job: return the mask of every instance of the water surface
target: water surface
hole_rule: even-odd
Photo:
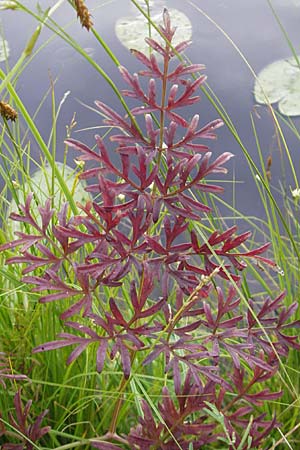
[[[249,114],[254,111],[253,76],[239,52],[243,54],[256,73],[274,60],[292,56],[266,0],[216,0],[212,1],[202,0],[187,1],[179,0],[153,1],[155,11],[164,5],[182,11],[192,21],[193,43],[186,53],[193,63],[205,63],[209,84],[228,112],[245,146],[254,160],[258,162],[256,146]],[[101,133],[101,129],[88,129],[101,125],[101,117],[84,106],[78,101],[93,107],[94,99],[101,99],[122,113],[122,109],[115,95],[96,70],[62,40],[56,37],[48,42],[25,69],[18,82],[17,92],[32,115],[54,79],[56,102],[60,102],[66,92],[71,91],[63,105],[57,125],[57,138],[58,158],[62,161],[64,148],[63,141],[66,134],[66,126],[70,124],[75,111],[78,131],[73,136],[93,146],[95,132]],[[237,208],[249,215],[259,215],[262,211],[261,203],[241,149],[227,128],[223,127],[218,133],[219,139],[210,145],[216,156],[224,151],[231,151],[236,155],[232,163],[228,164],[229,172],[228,180],[241,180],[236,185],[225,184],[226,192],[223,199],[231,202],[234,196]],[[97,2],[98,6],[92,12],[96,30],[107,43],[121,63],[133,71],[138,70],[140,66],[115,36],[115,25],[122,17],[135,16],[137,12],[129,0]],[[115,65],[96,41],[93,35],[80,27],[73,9],[66,1],[55,13],[53,17],[78,42],[109,75],[119,88],[125,87]],[[32,17],[17,11],[1,11],[0,16],[5,38],[10,43],[10,65],[16,62],[36,24]],[[260,106],[256,108],[260,118],[255,114],[260,143],[265,159],[272,153],[272,183],[277,189],[282,178],[281,158],[286,159],[281,154],[274,135],[274,125],[266,107]],[[299,40],[300,6],[297,1],[275,0],[273,4],[292,42],[296,44]],[[38,115],[36,121],[43,137],[47,141],[51,128],[51,99],[49,94]],[[199,112],[202,125],[217,117],[217,111],[203,95],[202,102],[186,112],[188,116]],[[299,172],[299,143],[291,133],[287,131],[287,138],[296,169]],[[52,33],[44,27],[39,44],[51,38]],[[34,156],[38,158],[38,148],[32,144]],[[293,188],[293,182],[287,170],[288,183]],[[299,130],[299,118],[293,120]],[[70,164],[75,155],[68,155]]]

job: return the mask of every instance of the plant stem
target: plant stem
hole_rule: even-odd
[[[169,340],[172,332],[180,319],[185,311],[188,310],[192,303],[194,303],[197,299],[197,295],[202,288],[209,283],[220,270],[222,266],[219,266],[213,270],[211,274],[203,279],[190,295],[187,300],[181,307],[177,312],[171,321],[169,322],[164,331],[168,333],[167,340]]]
[[[117,391],[119,393],[119,397],[116,403],[113,414],[110,426],[109,427],[109,434],[114,435],[116,432],[117,422],[121,407],[124,400],[123,393],[124,390],[128,382],[128,379],[123,375],[118,388]],[[135,357],[136,352],[135,351],[131,351],[131,363],[132,363]]]

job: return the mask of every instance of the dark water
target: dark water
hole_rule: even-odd
[[[228,112],[245,146],[255,161],[259,161],[250,120],[250,113],[254,108],[253,85],[253,75],[232,44],[216,26],[195,7],[200,8],[227,33],[247,59],[256,72],[275,60],[291,56],[290,52],[266,0],[195,0],[191,2],[180,0],[159,0],[154,3],[156,9],[163,5],[183,11],[193,23],[193,43],[187,53],[193,63],[205,63],[209,84]],[[58,104],[66,92],[71,91],[62,107],[58,123],[57,145],[58,157],[62,161],[66,128],[76,111],[77,129],[100,126],[101,117],[80,104],[78,100],[92,107],[95,99],[100,99],[122,112],[116,96],[97,72],[61,39],[55,38],[41,50],[24,71],[17,84],[17,92],[32,115],[50,86],[50,79],[57,79],[54,92]],[[236,156],[228,166],[229,170],[228,180],[235,178],[243,182],[235,185],[225,184],[224,200],[231,201],[235,189],[236,205],[243,213],[257,216],[262,212],[262,206],[244,156],[239,146],[227,128],[223,127],[218,133],[219,139],[210,145],[216,155],[224,151],[232,151]],[[129,0],[118,1],[96,2],[98,6],[92,13],[96,30],[111,48],[121,63],[134,72],[140,67],[135,60],[116,38],[114,30],[116,21],[121,17],[136,14]],[[65,29],[92,55],[94,59],[109,75],[119,88],[125,87],[114,64],[97,42],[91,33],[86,33],[74,19],[75,12],[65,1],[52,17],[61,25],[71,24]],[[9,43],[11,51],[10,60],[11,66],[16,62],[36,25],[35,20],[26,14],[16,11],[0,11],[0,17],[5,37]],[[280,152],[274,136],[274,127],[270,116],[265,107],[261,106],[257,109],[261,118],[255,120],[265,161],[271,152],[273,157],[272,172],[272,183],[277,189],[282,178]],[[292,42],[296,45],[299,41],[300,6],[296,0],[275,0],[273,4]],[[43,137],[47,141],[51,127],[51,100],[49,95],[39,112],[36,122]],[[208,99],[203,98],[194,110],[189,110],[188,114],[199,112],[202,125],[218,116]],[[299,174],[300,144],[291,133],[287,132],[287,139],[296,170]],[[95,130],[85,130],[72,135],[93,146]],[[44,27],[39,45],[53,34]],[[289,171],[287,171],[287,186],[294,187]],[[34,157],[38,157],[38,149],[32,144]],[[41,6],[46,7],[54,2],[41,1]],[[299,130],[299,118],[293,120]],[[95,3],[90,1],[88,5],[92,7]],[[69,155],[70,164],[74,155]]]

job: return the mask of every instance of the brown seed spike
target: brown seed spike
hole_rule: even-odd
[[[74,0],[74,5],[77,12],[77,16],[79,19],[82,26],[83,27],[84,27],[89,31],[93,25],[93,23],[91,19],[91,15],[86,5],[85,4],[84,0]]]
[[[3,101],[0,101],[0,114],[4,119],[8,120],[15,121],[18,115],[18,113],[7,103]]]
[[[271,181],[272,176],[271,172],[272,160],[272,155],[269,155],[267,159],[266,166],[266,174],[268,181]]]

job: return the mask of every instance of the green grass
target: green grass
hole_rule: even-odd
[[[35,355],[31,353],[32,348],[40,343],[54,340],[61,329],[59,315],[63,310],[63,306],[58,304],[41,305],[38,301],[39,295],[32,292],[29,286],[21,282],[21,271],[19,266],[5,266],[8,253],[0,255],[0,350],[11,356],[11,363],[16,373],[27,373],[31,382],[21,382],[23,400],[34,399],[33,411],[37,416],[43,409],[49,409],[48,418],[53,431],[36,448],[61,450],[71,448],[90,448],[89,437],[104,435],[111,426],[111,418],[116,410],[116,405],[121,406],[115,422],[120,434],[129,432],[130,427],[136,424],[136,415],[141,412],[139,400],[145,397],[158,417],[157,402],[161,392],[161,386],[168,382],[163,373],[163,365],[158,363],[156,367],[141,375],[136,368],[129,381],[123,383],[119,365],[114,362],[99,375],[95,370],[93,347],[67,368],[65,364],[69,351],[65,349]],[[14,229],[7,219],[7,210],[12,197],[16,204],[22,203],[29,191],[39,189],[32,182],[32,167],[41,168],[43,164],[32,159],[30,139],[34,140],[40,148],[43,161],[50,165],[52,172],[44,172],[47,179],[47,192],[37,192],[35,198],[53,196],[53,203],[60,203],[64,197],[69,203],[73,213],[78,212],[72,189],[65,180],[64,173],[55,163],[58,143],[56,136],[56,128],[64,108],[63,102],[57,105],[54,86],[36,106],[36,114],[30,115],[18,92],[18,83],[21,73],[47,44],[40,42],[43,28],[47,27],[52,33],[51,38],[62,40],[76,50],[85,60],[85,64],[90,65],[98,72],[106,89],[110,89],[125,111],[130,112],[122,95],[107,73],[97,64],[68,32],[68,27],[54,23],[51,13],[60,5],[59,1],[45,13],[28,9],[21,2],[15,2],[23,14],[30,14],[37,20],[37,27],[14,67],[10,67],[7,61],[6,70],[0,69],[0,91],[3,99],[14,106],[22,120],[12,124],[3,120],[0,136],[1,159],[0,172],[3,186],[0,199],[0,213],[3,229],[0,233],[0,242],[4,243],[12,236]],[[222,100],[216,97],[211,87],[207,85],[204,92],[229,130],[243,152],[253,178],[252,195],[258,195],[264,208],[264,217],[245,216],[238,211],[233,204],[226,204],[221,198],[210,195],[203,199],[213,206],[214,211],[201,225],[195,224],[196,232],[205,237],[206,231],[225,227],[226,223],[231,221],[247,223],[248,228],[253,230],[253,247],[260,242],[270,241],[272,246],[269,254],[276,262],[282,274],[265,270],[253,264],[248,267],[247,272],[255,284],[255,298],[260,299],[268,295],[273,296],[284,288],[287,292],[286,306],[300,298],[300,227],[299,220],[300,196],[294,198],[288,185],[281,184],[279,195],[282,199],[282,207],[277,204],[274,194],[278,195],[267,175],[255,118],[248,112],[256,145],[259,164],[255,163],[222,104]],[[281,399],[263,406],[263,410],[269,417],[275,412],[281,424],[269,449],[298,448],[300,440],[300,353],[292,350],[287,361],[282,361],[278,376],[269,383],[272,390],[284,390]],[[288,126],[300,142],[299,130],[292,120],[282,117],[269,105],[270,116],[283,154],[288,162],[288,167],[282,167],[282,173],[288,172],[292,174],[292,189],[299,189],[298,169],[293,162],[283,128]],[[51,98],[52,110],[49,139],[46,143],[36,125],[36,118],[48,94]],[[7,391],[0,388],[0,411],[7,412],[13,408],[12,398],[16,388],[16,382],[8,383]],[[192,3],[197,14],[202,14],[216,25],[216,32],[221,32],[230,41],[252,73],[254,82],[255,74],[247,59],[221,27],[209,17],[196,4]],[[101,46],[115,65],[119,65],[118,59],[96,30],[92,29],[96,44]],[[238,289],[246,309],[251,288],[245,278]],[[267,0],[291,49],[292,54],[296,55],[293,45],[282,26],[271,1]],[[220,219],[218,213],[219,207],[228,212]],[[229,188],[237,189],[237,184],[233,181]],[[58,185],[61,195],[53,195]],[[139,8],[137,3],[132,0],[132,4]],[[300,319],[299,310],[296,318]]]

